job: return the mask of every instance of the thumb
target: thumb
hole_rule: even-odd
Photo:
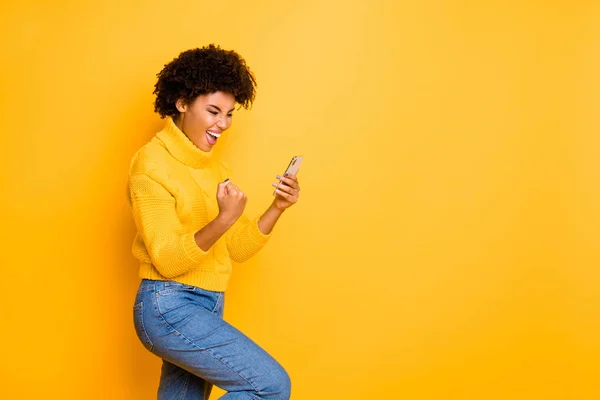
[[[217,196],[220,197],[224,197],[226,194],[226,187],[227,187],[229,183],[229,179],[227,179],[223,182],[219,183],[217,191]]]

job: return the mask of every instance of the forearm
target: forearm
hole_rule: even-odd
[[[258,224],[259,229],[263,234],[267,235],[271,233],[274,227],[284,211],[277,208],[272,203],[270,206],[260,218]]]
[[[229,230],[235,221],[233,221],[219,214],[215,219],[210,222],[201,229],[195,233],[194,238],[197,245],[200,249],[206,252]]]

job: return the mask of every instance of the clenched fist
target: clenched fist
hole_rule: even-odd
[[[217,199],[219,210],[219,215],[232,224],[243,214],[247,200],[247,196],[235,185],[227,179],[226,181],[219,183],[217,191]]]

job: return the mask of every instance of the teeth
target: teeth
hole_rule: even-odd
[[[215,133],[208,131],[207,132],[207,133],[216,138],[218,138],[222,135],[221,134]]]

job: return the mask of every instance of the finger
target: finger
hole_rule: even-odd
[[[288,193],[283,192],[281,189],[276,189],[275,192],[276,194],[293,203],[295,203],[297,199],[296,198],[296,197]]]
[[[299,189],[299,186],[297,180],[290,178],[292,175],[287,176],[289,177],[282,176],[277,176],[276,178],[280,180],[287,185],[294,188]]]
[[[271,185],[275,187],[275,188],[292,195],[296,195],[298,193],[298,189],[296,189],[290,186],[280,183],[274,183]]]
[[[230,195],[235,195],[240,192],[239,188],[234,184],[230,182],[227,186],[227,193]]]
[[[283,177],[286,178],[290,179],[294,181],[298,181],[297,176],[298,175],[292,174],[284,174]],[[280,176],[279,178],[281,178]]]
[[[244,208],[247,202],[247,196],[243,193],[239,192],[237,196],[236,194],[236,200],[237,204],[243,208]]]
[[[225,181],[218,184],[217,195],[219,197],[223,197],[226,193],[226,189],[229,184],[229,179],[226,179]]]

